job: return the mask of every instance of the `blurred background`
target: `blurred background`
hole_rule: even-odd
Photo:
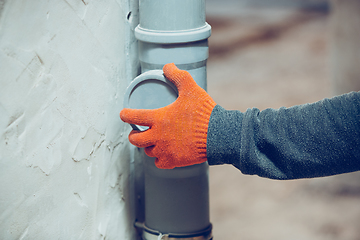
[[[285,107],[312,102],[346,92],[360,90],[360,1],[354,0],[207,0],[207,22],[212,26],[213,32],[209,40],[210,54],[208,65],[208,91],[215,101],[224,108],[244,111],[248,108],[256,107],[260,109]],[[214,239],[265,240],[303,240],[330,240],[334,239],[349,240],[360,240],[360,173],[353,173],[323,178],[286,181],[279,181],[244,175],[231,165],[210,167],[210,210],[213,227]]]

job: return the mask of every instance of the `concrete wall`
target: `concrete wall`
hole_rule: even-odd
[[[332,0],[331,25],[330,31],[331,33],[330,40],[331,38],[331,64],[330,64],[332,76],[334,94],[340,94],[352,91],[360,91],[360,0]]]
[[[122,105],[123,94],[128,83],[137,73],[136,43],[131,30],[137,23],[137,1],[123,0],[0,0],[0,215],[0,239],[135,239],[134,220],[134,211],[131,203],[133,162],[127,141],[127,134],[129,127],[120,121],[119,115]]]

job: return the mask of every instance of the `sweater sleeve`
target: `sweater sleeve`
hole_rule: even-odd
[[[243,173],[274,179],[291,179],[321,177],[356,171],[360,170],[360,92],[353,92],[329,99],[325,99],[315,103],[296,106],[287,108],[259,110],[255,108],[249,109],[245,112],[225,110],[218,105],[214,108],[209,121],[207,144],[207,157],[210,165],[225,164],[232,164]]]

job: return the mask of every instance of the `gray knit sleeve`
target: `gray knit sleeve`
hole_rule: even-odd
[[[209,123],[207,142],[207,157],[210,165],[223,164],[232,164],[246,174],[254,174],[264,177],[275,179],[291,179],[327,176],[360,170],[360,92],[354,92],[329,99],[325,99],[315,103],[296,106],[290,108],[268,109],[261,111],[255,108],[249,109],[243,113],[239,111],[228,111],[217,105],[212,112]]]

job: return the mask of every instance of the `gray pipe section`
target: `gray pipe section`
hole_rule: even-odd
[[[140,0],[139,4],[140,18],[140,23],[135,30],[135,35],[139,42],[139,56],[142,75],[152,70],[161,69],[167,63],[173,62],[181,69],[189,71],[197,83],[206,90],[206,63],[208,56],[208,44],[207,39],[211,33],[211,28],[205,21],[205,0]],[[208,163],[169,170],[159,169],[154,165],[154,159],[142,154],[143,158],[145,179],[145,223],[136,225],[142,227],[144,231],[143,238],[147,240],[167,235],[167,239],[211,239],[211,226],[209,218]],[[153,108],[157,108],[159,104],[154,104]]]

